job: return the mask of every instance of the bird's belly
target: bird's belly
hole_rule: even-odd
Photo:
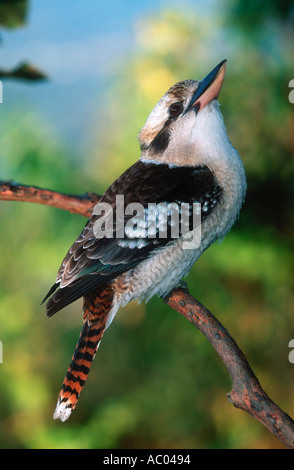
[[[135,268],[124,274],[117,279],[115,289],[118,303],[122,306],[127,304],[131,300],[147,301],[155,295],[164,297],[172,290],[189,271],[194,263],[210,243],[207,243],[202,239],[198,241],[196,237],[190,242],[182,238],[174,240],[151,257],[141,263]],[[190,244],[194,243],[194,247]]]

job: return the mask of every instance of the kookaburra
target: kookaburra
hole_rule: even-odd
[[[45,298],[48,318],[78,298],[83,297],[83,326],[77,346],[62,386],[54,414],[54,419],[67,420],[76,405],[98,347],[105,331],[109,326],[119,309],[132,300],[146,301],[155,295],[164,297],[179,283],[202,253],[215,241],[224,238],[236,220],[245,196],[246,180],[243,165],[238,153],[228,138],[217,100],[225,74],[226,64],[225,60],[218,64],[202,81],[188,80],[177,83],[168,90],[155,106],[138,136],[141,150],[141,158],[128,169],[106,190],[99,203],[106,204],[112,209],[111,221],[113,225],[112,236],[96,237],[95,228],[105,213],[95,208],[83,231],[70,248],[61,265],[55,283]],[[190,210],[196,202],[200,208],[201,224],[201,237],[199,243],[186,248],[187,234],[180,228],[176,237],[171,235],[172,217],[168,211],[166,217],[168,228],[164,237],[158,237],[161,220],[160,209],[156,213],[152,235],[142,231],[129,233],[130,214],[126,211],[120,219],[120,228],[115,216],[118,211],[118,196],[123,197],[123,210],[135,203],[140,204],[145,217],[151,207],[175,203],[182,207],[183,202]],[[189,222],[188,235],[199,229]]]

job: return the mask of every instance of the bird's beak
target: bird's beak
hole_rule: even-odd
[[[197,89],[194,94],[185,112],[187,112],[196,106],[198,111],[203,108],[206,104],[210,103],[213,99],[217,99],[218,96],[221,89],[225,73],[227,60],[224,60],[218,64],[204,79],[199,82]]]

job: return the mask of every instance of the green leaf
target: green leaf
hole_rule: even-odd
[[[13,29],[24,25],[26,22],[28,11],[28,0],[0,0],[0,25],[4,27]]]

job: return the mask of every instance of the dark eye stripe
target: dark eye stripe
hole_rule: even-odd
[[[160,154],[164,152],[166,149],[169,143],[170,135],[169,129],[164,127],[157,135],[153,140],[150,145],[150,149],[156,154]]]
[[[170,138],[170,132],[169,127],[172,123],[174,119],[180,115],[183,110],[183,106],[182,102],[177,102],[169,105],[169,119],[165,123],[162,129],[158,133],[151,143],[149,147],[152,152],[157,155],[161,154],[165,151],[169,144]]]

